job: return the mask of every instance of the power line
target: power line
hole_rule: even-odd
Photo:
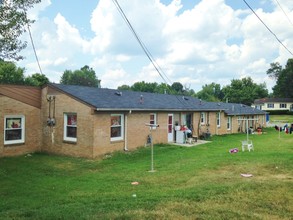
[[[41,67],[39,61],[36,51],[34,43],[31,32],[29,24],[27,24],[29,34],[31,42],[35,56],[39,69],[41,74],[43,75]]]
[[[148,58],[151,62],[155,69],[159,74],[166,84],[168,84],[167,80],[166,80],[162,74],[164,74],[167,79],[171,82],[166,75],[162,70],[159,65],[158,65],[153,57],[147,48],[138,35],[128,19],[123,10],[119,4],[117,0],[112,0],[119,12],[128,26],[138,42],[141,47]]]
[[[293,23],[292,22],[285,11],[283,9],[278,0],[274,0],[276,1],[278,5],[281,9],[287,18],[290,24],[293,26]]]
[[[163,72],[160,67],[156,62],[155,60],[147,48],[138,35],[133,27],[122,9],[119,4],[117,0],[112,0],[119,12],[128,26],[138,42],[141,47],[148,58],[151,62],[155,69],[159,74],[166,84],[169,85],[165,78],[164,77],[161,73],[160,70],[161,70],[163,74]],[[177,99],[181,104],[186,105],[188,104],[182,101],[177,95],[176,97]],[[171,82],[165,74],[164,74],[167,79]]]
[[[267,26],[257,14],[248,3],[244,0],[243,0],[244,2],[256,16],[263,24],[272,35],[275,36],[276,40],[292,55],[293,57],[293,54],[281,41],[271,29]]]

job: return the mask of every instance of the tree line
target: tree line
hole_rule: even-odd
[[[132,85],[124,85],[118,86],[117,90],[127,90],[167,94],[192,96],[206,101],[240,103],[248,105],[251,105],[254,101],[256,99],[268,97],[293,98],[293,59],[289,59],[285,67],[283,67],[278,63],[272,63],[267,73],[270,77],[276,80],[276,84],[273,88],[273,93],[269,94],[265,83],[258,84],[253,82],[252,78],[248,77],[240,79],[232,79],[230,84],[223,87],[219,84],[213,83],[204,85],[200,91],[196,92],[192,89],[190,89],[179,82],[174,82],[171,86],[165,83],[149,82],[142,81],[140,82],[136,82]],[[0,60],[0,84],[12,84],[36,86],[41,86],[50,82],[49,80],[44,74],[36,73],[29,76],[24,76],[25,69],[16,66],[13,62]],[[65,70],[60,79],[60,84],[89,86],[96,87],[101,87],[101,80],[97,78],[95,71],[87,65],[77,70]]]

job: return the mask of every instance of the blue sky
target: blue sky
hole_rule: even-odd
[[[275,82],[267,77],[266,72],[272,62],[279,62],[283,67],[292,55],[282,47],[275,38],[256,17],[242,0],[145,0],[118,0],[121,7],[138,34],[164,73],[164,80],[156,71],[142,50],[111,0],[88,1],[80,0],[44,0],[29,12],[30,16],[36,21],[31,27],[33,39],[43,73],[53,82],[58,83],[62,74],[66,70],[75,70],[87,65],[94,69],[104,88],[116,88],[124,84],[131,85],[138,81],[155,82],[159,83],[164,82],[171,84],[175,82],[180,82],[187,88],[194,89],[196,93],[206,84],[214,82],[224,86],[230,84],[232,79],[240,79],[244,77],[251,77],[257,83],[265,83],[270,91]],[[293,51],[293,27],[286,16],[293,19],[293,0],[245,0],[286,46],[289,50]],[[16,65],[26,68],[26,75],[30,75],[39,71],[28,34],[24,34],[23,39],[28,41],[28,47],[21,53],[27,58]]]

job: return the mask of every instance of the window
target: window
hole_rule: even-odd
[[[269,108],[274,108],[274,104],[272,103],[268,103],[267,106]]]
[[[238,120],[237,118],[238,122],[238,126],[240,127],[242,125],[243,121],[244,120],[240,117],[242,116],[238,116]]]
[[[280,108],[287,108],[287,104],[281,103],[280,104]]]
[[[13,144],[24,143],[25,141],[25,117],[23,116],[5,116],[4,121],[4,144]]]
[[[220,114],[222,113],[218,112],[216,114],[217,127],[220,127]]]
[[[205,114],[206,113],[202,112],[200,114],[200,120],[201,124],[205,124],[206,120]]]
[[[150,116],[150,124],[153,125],[157,124],[157,115],[155,113],[151,113]]]
[[[64,139],[65,141],[69,141],[76,142],[77,140],[77,114],[75,113],[67,113],[65,114],[64,115]]]
[[[151,113],[150,116],[150,124],[152,125],[156,125],[157,124],[156,115],[155,113]],[[156,129],[156,127],[152,127],[152,129]]]
[[[123,140],[123,135],[124,119],[123,114],[114,114],[112,115],[111,116],[111,141]]]
[[[231,130],[231,118],[230,115],[227,119],[227,130]]]

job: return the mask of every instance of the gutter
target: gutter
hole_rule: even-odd
[[[207,111],[211,112],[224,111],[228,109],[133,109],[129,110],[129,108],[120,108],[122,109],[114,108],[96,108],[95,110],[99,112],[106,112],[104,111],[111,112],[120,112],[118,111],[130,112],[130,113],[134,111],[141,112],[150,112],[148,111],[164,112],[168,111],[169,112],[187,112],[185,111],[194,112],[200,112]]]

